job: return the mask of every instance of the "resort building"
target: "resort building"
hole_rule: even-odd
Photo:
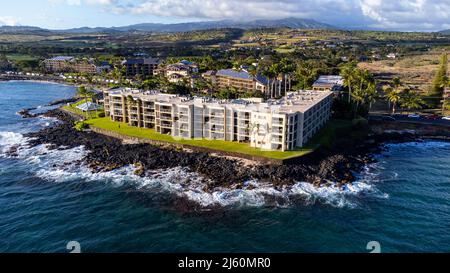
[[[44,66],[47,71],[52,72],[61,72],[68,71],[72,63],[71,62],[76,59],[75,58],[71,56],[57,56],[52,58],[44,60]]]
[[[55,73],[60,72],[69,72],[84,73],[93,74],[100,73],[107,68],[104,66],[98,66],[95,64],[93,59],[77,59],[71,56],[58,56],[53,58],[44,60],[44,66],[47,71]]]
[[[261,91],[263,94],[266,90],[266,87],[268,83],[268,79],[261,75],[252,76],[248,71],[244,70],[224,69],[215,72],[205,72],[204,77],[210,77],[211,81],[217,84],[219,88],[233,87],[240,91]]]
[[[161,61],[157,58],[153,58],[149,57],[150,58],[128,59],[122,62],[122,63],[126,68],[126,76],[130,77],[134,77],[135,76],[140,75],[144,77],[156,75],[158,74],[158,67]]]
[[[216,71],[208,71],[202,74],[202,77],[209,80],[213,83],[216,84],[219,89],[224,88],[232,87],[236,89],[241,92],[258,91],[264,94],[268,98],[274,98],[279,97],[290,89],[285,86],[287,82],[277,78],[269,79],[260,74],[257,74],[254,76],[245,69],[238,70],[232,69],[223,69]]]
[[[313,84],[313,90],[320,91],[342,91],[344,82],[343,77],[338,75],[323,75],[318,78]]]
[[[247,143],[253,147],[268,150],[286,151],[301,147],[326,123],[331,114],[332,92],[303,91],[291,92],[281,99],[273,99],[263,102],[259,99],[216,100],[211,98],[187,97],[150,91],[143,92],[139,90],[123,89],[104,90],[104,104],[105,114],[114,121],[127,123],[132,126],[154,129],[159,133],[187,139],[212,139]]]
[[[72,63],[69,68],[71,71],[79,73],[83,73],[94,74],[98,72],[97,67],[92,61],[88,60],[80,60]]]
[[[198,65],[195,63],[184,60],[177,63],[167,65],[164,69],[164,74],[167,78],[169,82],[176,83],[177,83],[184,80],[188,80],[192,77],[191,76],[197,73],[198,73]]]

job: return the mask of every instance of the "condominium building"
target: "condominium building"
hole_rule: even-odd
[[[122,62],[122,63],[126,68],[126,76],[135,76],[140,75],[144,77],[151,76],[158,74],[158,67],[161,61],[157,58],[153,58],[149,57],[150,58],[128,59]]]
[[[123,89],[104,90],[104,104],[105,114],[114,121],[127,123],[133,126],[155,129],[159,133],[187,139],[211,139],[249,143],[253,147],[265,150],[275,150],[284,151],[302,147],[324,125],[331,115],[332,92],[303,91],[289,92],[284,98],[263,102],[251,99],[223,100],[217,100],[210,98],[186,97],[170,94],[164,94],[153,91],[143,92],[139,90]]]

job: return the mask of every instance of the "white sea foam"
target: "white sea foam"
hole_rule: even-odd
[[[28,138],[24,137],[22,134],[8,131],[0,131],[0,156],[5,157],[7,152],[12,148],[15,146],[22,146],[27,144]]]
[[[54,125],[61,122],[61,121],[54,117],[39,116],[38,120],[40,121],[39,124],[45,127],[50,127],[48,126]]]
[[[30,166],[29,170],[42,179],[49,181],[62,183],[80,180],[106,183],[113,186],[121,186],[125,184],[131,184],[138,188],[158,192],[170,193],[193,201],[205,207],[214,206],[274,206],[283,207],[298,203],[307,204],[326,204],[336,207],[347,207],[352,208],[358,205],[356,197],[362,194],[373,194],[379,197],[388,198],[377,190],[374,184],[378,179],[382,167],[377,163],[368,165],[359,177],[358,181],[341,187],[333,186],[316,187],[309,183],[299,182],[292,185],[276,188],[270,183],[264,183],[256,180],[246,181],[243,187],[238,189],[233,187],[227,188],[220,187],[210,190],[205,190],[205,185],[210,181],[198,174],[181,167],[153,171],[145,177],[141,177],[134,174],[135,168],[131,165],[107,172],[94,173],[85,165],[80,162],[89,152],[82,146],[69,149],[59,149],[49,150],[46,145],[39,145],[31,148],[26,146],[27,139],[20,134],[9,132],[0,132],[0,145],[2,149],[18,145],[17,157],[21,159]]]
[[[66,182],[79,180],[103,182],[115,186],[121,186],[127,183],[132,184],[137,188],[174,194],[188,199],[195,202],[204,207],[217,206],[266,206],[266,205],[283,207],[293,204],[299,200],[305,204],[312,204],[318,202],[338,207],[353,207],[357,205],[348,198],[364,192],[372,192],[372,186],[362,182],[356,182],[341,188],[331,186],[317,187],[305,182],[300,182],[290,186],[275,188],[269,183],[263,183],[255,180],[247,181],[242,189],[225,188],[219,187],[209,191],[205,190],[205,185],[210,181],[200,175],[185,168],[179,167],[154,171],[145,177],[141,177],[134,174],[135,168],[131,165],[107,172],[93,173],[86,165],[74,163],[83,158],[87,152],[83,147],[79,147],[65,150],[46,150],[45,146],[41,145],[35,148],[34,156],[28,157],[27,163],[37,164],[35,175],[46,180],[56,182]]]
[[[414,147],[427,149],[432,148],[443,148],[450,147],[450,142],[440,141],[425,141],[421,142],[412,142],[398,143],[386,144],[385,147],[390,148],[400,147],[401,148],[407,148]]]

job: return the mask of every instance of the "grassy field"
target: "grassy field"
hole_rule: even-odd
[[[286,159],[305,155],[312,152],[321,145],[327,146],[331,144],[335,130],[344,126],[349,126],[349,122],[345,121],[335,120],[330,121],[328,125],[312,139],[310,143],[304,147],[291,151],[263,151],[249,146],[249,144],[225,141],[217,140],[195,139],[187,139],[175,138],[169,135],[158,134],[155,130],[130,126],[125,123],[112,122],[108,116],[104,118],[94,118],[86,121],[91,126],[116,132],[127,136],[143,138],[171,143],[175,143],[196,146],[221,151],[242,153],[248,155],[265,157],[275,159]]]
[[[287,53],[291,53],[295,51],[295,48],[293,47],[279,47],[275,49],[278,53],[286,54]]]
[[[382,79],[388,80],[393,78],[398,77],[406,84],[418,87],[421,91],[425,93],[427,92],[437,70],[443,51],[433,51],[425,54],[407,56],[394,60],[386,60],[371,62],[364,62],[359,64],[359,68],[367,69],[377,75],[382,75]],[[450,71],[450,62],[447,67]]]
[[[33,56],[24,54],[9,54],[5,56],[7,57],[7,59],[11,61],[32,61],[37,60],[37,58]]]

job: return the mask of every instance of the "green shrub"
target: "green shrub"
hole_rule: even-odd
[[[83,121],[77,121],[76,123],[75,121],[74,127],[77,131],[81,131],[88,128],[89,126],[88,124]]]
[[[356,118],[352,120],[352,126],[355,128],[364,128],[368,126],[368,120],[364,118],[359,116],[359,117]]]
[[[100,112],[99,114],[98,112],[98,117],[101,118],[105,117],[105,113],[104,112]]]

